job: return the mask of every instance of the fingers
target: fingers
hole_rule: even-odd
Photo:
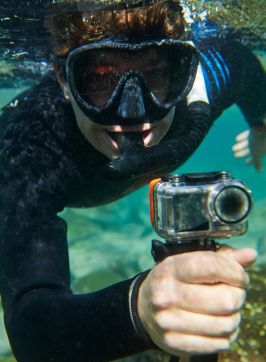
[[[178,351],[186,352],[194,355],[202,353],[207,354],[229,349],[230,345],[235,341],[238,335],[239,331],[238,330],[227,338],[225,337],[209,337],[197,335],[185,334],[176,333],[171,331],[165,335],[164,340],[164,348],[162,347],[165,351],[171,354],[178,354]]]
[[[249,139],[250,131],[248,130],[242,132],[236,136],[236,144],[232,147],[234,154],[236,158],[240,158],[248,156],[250,154],[249,143]]]
[[[211,353],[228,348],[237,335],[241,318],[240,312],[246,297],[245,289],[249,282],[249,278],[243,267],[256,259],[256,252],[252,249],[235,250],[224,245],[217,253],[209,251],[201,251],[171,256],[154,267],[143,282],[139,290],[138,301],[138,312],[144,326],[154,343],[167,352],[178,355],[182,351],[194,354],[201,353]]]
[[[245,288],[249,283],[249,279],[247,274],[241,265],[232,258],[228,258],[218,253],[207,251],[203,251],[199,252],[195,252],[169,257],[167,261],[161,265],[163,275],[167,275],[167,268],[172,267],[174,276],[180,281],[186,283],[206,283],[210,284],[221,283],[225,283],[233,286]]]
[[[202,314],[193,313],[176,308],[171,310],[165,310],[161,311],[156,315],[155,320],[159,329],[161,329],[164,334],[171,330],[173,332],[185,334],[190,334],[206,336],[213,337],[227,337],[231,335],[236,332],[239,327],[241,320],[241,316],[239,312],[230,315],[222,316],[200,315]]]
[[[242,149],[236,152],[234,152],[234,156],[237,158],[242,158],[246,157],[250,155],[250,149],[248,148],[244,148],[246,149]]]
[[[250,131],[248,130],[246,130],[242,132],[236,136],[236,140],[237,142],[241,142],[247,140],[250,134]]]
[[[178,351],[194,354],[203,353],[210,353],[215,352],[229,348],[232,343],[236,340],[239,332],[239,326],[242,318],[238,312],[227,316],[216,316],[202,315],[176,309],[173,310],[163,311],[156,314],[154,327],[157,331],[154,335],[155,343],[164,350],[173,354],[178,354]]]
[[[244,141],[236,143],[232,148],[235,156],[236,158],[240,158],[248,156],[250,153],[249,145],[249,141],[248,140],[244,140]]]
[[[257,171],[262,171],[263,167],[263,157],[266,153],[266,132],[261,132],[251,128],[251,129],[240,133],[236,138],[236,144],[232,148],[235,158],[246,158],[245,163],[250,166],[252,163]]]
[[[221,255],[222,255],[227,258],[231,258],[232,259],[244,267],[248,267],[249,266],[256,261],[258,255],[255,249],[249,248],[238,249],[234,249],[225,245],[224,245],[216,252]]]
[[[249,139],[250,131],[248,130],[242,132],[236,136],[236,144],[233,145],[232,149],[236,158],[242,158],[246,157],[250,155]]]
[[[249,142],[248,140],[244,140],[242,141],[240,143],[240,141],[233,146],[233,150],[236,151],[240,151],[246,148],[248,148]]]
[[[169,283],[168,285],[161,283],[159,286],[160,289],[154,290],[151,301],[152,308],[157,311],[174,308],[178,308],[182,310],[200,314],[219,315],[228,315],[236,312],[240,310],[244,303],[246,295],[245,289],[228,286],[224,284],[210,285],[187,284],[179,282],[169,288]]]

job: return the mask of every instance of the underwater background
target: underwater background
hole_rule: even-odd
[[[68,236],[72,283],[73,290],[80,292],[96,290],[134,275],[153,266],[153,260],[150,252],[151,246],[151,240],[158,237],[152,228],[149,215],[149,203],[148,186],[145,187],[118,201],[102,207],[87,209],[65,209],[61,215],[68,222]],[[265,225],[266,215],[266,159],[264,159],[264,170],[259,173],[251,166],[246,166],[243,160],[235,159],[231,149],[237,134],[246,129],[247,125],[237,106],[233,106],[224,112],[222,116],[217,120],[204,141],[188,162],[176,171],[178,173],[216,171],[223,170],[230,171],[234,177],[245,182],[252,192],[254,200],[254,207],[249,220],[249,231],[243,236],[226,240],[227,243],[235,247],[251,246],[257,250],[259,255],[258,260],[254,266],[250,268],[251,282],[244,311],[240,336],[233,346],[231,351],[221,354],[219,361],[228,362],[266,362],[266,229]],[[1,42],[1,31],[0,27],[0,103],[0,109],[22,92],[36,82],[42,73],[46,72],[50,64],[42,58],[35,60],[28,57],[24,60],[14,47],[3,46]],[[264,36],[260,26],[265,26],[258,17],[258,23],[249,25],[252,30],[256,25],[257,33],[249,32],[250,38],[250,43],[255,44],[254,49],[265,66],[266,62],[264,42],[256,42]],[[14,362],[2,321],[2,310],[0,310],[0,362]],[[154,351],[124,359],[122,361],[168,361],[169,359],[165,354]],[[187,1],[188,5],[194,3],[194,10],[201,14],[212,5],[221,5],[222,1]],[[242,5],[248,3],[252,6],[260,4],[265,6],[265,2],[248,0],[250,2],[242,1]],[[226,13],[222,19],[231,22]],[[3,13],[0,13],[0,20],[4,20]],[[217,14],[212,19],[219,21]],[[13,58],[13,54],[19,54],[18,58]],[[243,38],[247,37],[247,33],[243,32]]]

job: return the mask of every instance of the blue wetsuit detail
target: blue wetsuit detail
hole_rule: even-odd
[[[203,72],[203,74],[207,90],[208,96],[210,103],[213,103],[216,96],[221,96],[224,91],[230,86],[231,77],[230,76],[230,71],[228,67],[220,53],[216,50],[208,50],[206,51],[200,51],[200,56]]]
[[[265,97],[266,79],[265,72],[261,64],[251,51],[246,47],[239,43],[226,40],[207,39],[209,40],[195,42],[195,46],[199,49],[204,78],[208,96],[213,115],[216,117],[226,108],[235,103],[239,106],[246,119],[250,126],[257,126],[264,125],[263,121],[266,113],[266,101]]]
[[[227,81],[226,76],[220,62],[218,60],[216,56],[213,51],[208,51],[208,52],[212,58],[215,64],[215,68],[216,67],[218,72],[220,73],[223,80],[223,87],[224,89],[227,85]]]
[[[213,87],[212,85],[212,92],[214,91],[214,88],[219,95],[221,91],[221,88],[217,72],[208,56],[202,52],[200,54],[202,59],[203,59],[202,65],[205,72],[204,71],[205,77],[208,73],[209,71],[210,76],[208,76],[207,83],[208,81],[211,85],[212,83],[211,78],[213,79],[215,83]],[[215,94],[211,93],[209,94],[208,95],[210,100],[213,100],[213,95]]]
[[[227,81],[228,82],[230,81],[231,77],[229,69],[224,60],[219,52],[220,51],[216,51],[216,55],[217,55],[220,61],[220,66],[223,67],[224,70],[226,75]]]

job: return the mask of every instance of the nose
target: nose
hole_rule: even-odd
[[[121,98],[119,107],[117,112],[119,117],[126,119],[136,119],[143,118],[145,114],[145,109],[142,90],[138,79],[135,77],[131,77],[126,81]]]

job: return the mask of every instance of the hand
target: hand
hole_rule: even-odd
[[[266,128],[261,130],[259,129],[252,128],[249,130],[247,130],[239,134],[236,138],[236,143],[233,147],[234,156],[237,158],[246,158],[246,164],[254,164],[255,169],[258,171],[262,171],[263,167],[263,163],[262,161],[263,157],[266,153]]]
[[[222,247],[218,252],[205,251],[191,252],[169,257],[154,267],[142,284],[139,291],[138,310],[141,320],[148,334],[155,344],[163,350],[173,355],[180,355],[184,352],[193,354],[202,353],[212,353],[229,348],[230,344],[237,338],[240,321],[240,310],[244,303],[246,294],[245,290],[249,282],[249,278],[244,268],[256,260],[256,252],[252,249],[234,250],[228,247]]]

